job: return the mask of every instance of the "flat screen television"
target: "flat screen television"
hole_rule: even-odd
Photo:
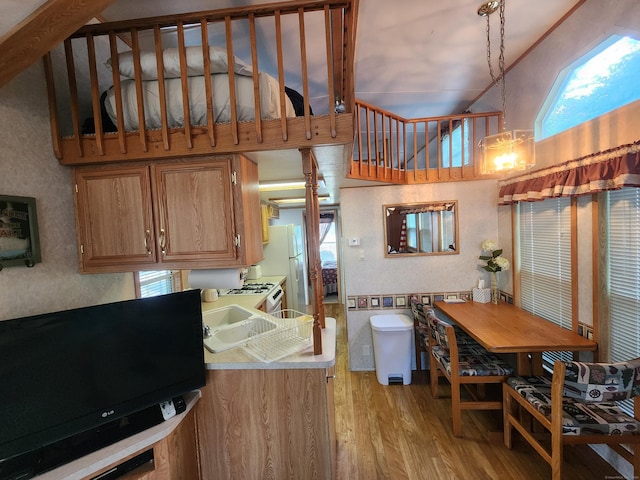
[[[144,410],[205,385],[205,374],[200,295],[198,289],[183,292],[0,321],[0,478],[12,478],[7,471],[17,458],[29,458],[30,451],[33,456],[28,462],[41,462],[40,456],[33,453],[85,432],[97,431]]]

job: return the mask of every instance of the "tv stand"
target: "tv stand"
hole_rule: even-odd
[[[16,479],[28,479],[65,464],[159,424],[164,421],[159,405],[155,405],[124,417],[58,441],[32,452],[26,453],[10,460],[2,467],[2,473]]]
[[[199,478],[195,426],[195,414],[193,407],[200,397],[200,391],[185,394],[186,411],[164,422],[158,408],[156,410],[160,416],[160,422],[150,426],[137,433],[132,433],[127,437],[98,450],[84,455],[77,459],[34,477],[37,480],[88,480],[96,478],[117,478],[106,474],[130,460],[143,454],[151,449],[153,461],[144,461],[133,470],[127,472],[126,480],[156,478],[148,473],[162,471],[162,478],[175,478],[170,474],[164,472],[195,472],[183,478]],[[139,424],[150,421],[157,420],[157,416],[147,413],[148,418],[138,418]],[[140,475],[136,476],[138,470]]]

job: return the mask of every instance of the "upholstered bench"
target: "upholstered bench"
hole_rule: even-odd
[[[419,302],[416,298],[412,298],[410,304],[414,320],[414,331],[416,371],[422,371],[422,352],[426,352],[428,354],[429,350],[428,339],[429,331],[425,314],[425,309],[429,306]]]
[[[496,355],[486,350],[460,328],[438,318],[432,308],[426,311],[427,324],[429,328],[430,365],[431,370],[430,374],[432,394],[434,398],[439,398],[438,381],[440,376],[444,376],[451,384],[452,415],[453,431],[454,436],[461,436],[461,411],[470,409],[489,410],[502,410],[502,404],[501,400],[493,401],[485,399],[485,386],[489,383],[501,385],[506,378],[513,373],[512,367]],[[461,386],[465,387],[472,400],[461,400]]]
[[[464,344],[458,343],[458,374],[462,376],[506,376],[513,374],[513,368],[506,362],[496,355],[489,352],[481,346],[471,339],[472,343]],[[452,375],[451,358],[450,349],[439,346],[432,347],[432,353],[436,360],[443,365],[449,375]]]
[[[638,402],[640,390],[640,358],[628,362],[614,363],[555,362],[552,379],[544,376],[524,377],[516,376],[508,378],[503,388],[504,418],[504,442],[509,449],[512,445],[511,430],[515,427],[552,468],[552,480],[561,480],[562,454],[564,444],[633,444],[637,454],[631,455],[623,449],[617,449],[633,464],[637,476],[640,464],[640,453],[636,447],[640,442],[640,428]],[[523,422],[523,415],[518,406],[530,414],[551,435],[551,449],[539,440],[539,434],[531,431],[530,422]],[[616,402],[634,397],[634,417],[624,412]]]
[[[627,414],[614,402],[595,402],[587,403],[568,396],[562,396],[562,435],[613,435],[634,434],[640,432],[640,422]],[[515,376],[507,379],[507,383],[539,412],[550,419],[552,407],[551,396],[551,378],[544,376],[526,377],[526,378]]]
[[[435,317],[434,309],[427,304],[420,303],[414,297],[411,301],[411,307],[414,319],[415,337],[416,370],[421,371],[422,361],[421,352],[425,352],[430,355],[429,337],[431,334],[428,317],[432,319],[438,317]],[[478,343],[463,330],[456,325],[452,323],[454,329],[456,334],[456,340],[459,345],[476,345],[481,348]],[[439,335],[446,335],[445,331],[441,330]]]

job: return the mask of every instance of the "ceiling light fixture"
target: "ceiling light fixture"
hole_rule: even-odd
[[[487,60],[492,82],[499,85],[502,104],[503,119],[501,132],[494,135],[487,136],[479,143],[484,153],[481,166],[482,174],[506,173],[512,171],[524,170],[535,166],[535,147],[533,130],[506,130],[506,95],[504,57],[504,50],[505,0],[487,2],[478,7],[477,15],[486,17],[487,51]],[[491,59],[490,15],[499,10],[500,20],[500,38],[499,77],[494,75]]]
[[[292,179],[294,180],[287,180],[265,181],[259,183],[259,190],[262,191],[295,190],[302,190],[306,188],[306,180]],[[319,176],[318,181],[318,187],[323,188],[325,187],[325,182],[323,178]]]
[[[284,204],[303,204],[307,201],[305,197],[296,197],[294,198],[279,198],[275,199],[271,198],[268,200],[281,205]],[[330,195],[318,195],[318,201],[327,201],[330,199]]]

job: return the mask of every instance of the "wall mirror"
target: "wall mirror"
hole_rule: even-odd
[[[385,240],[385,256],[438,255],[459,253],[458,225],[457,212],[458,208],[457,201],[439,201],[435,202],[389,205],[383,205]]]

